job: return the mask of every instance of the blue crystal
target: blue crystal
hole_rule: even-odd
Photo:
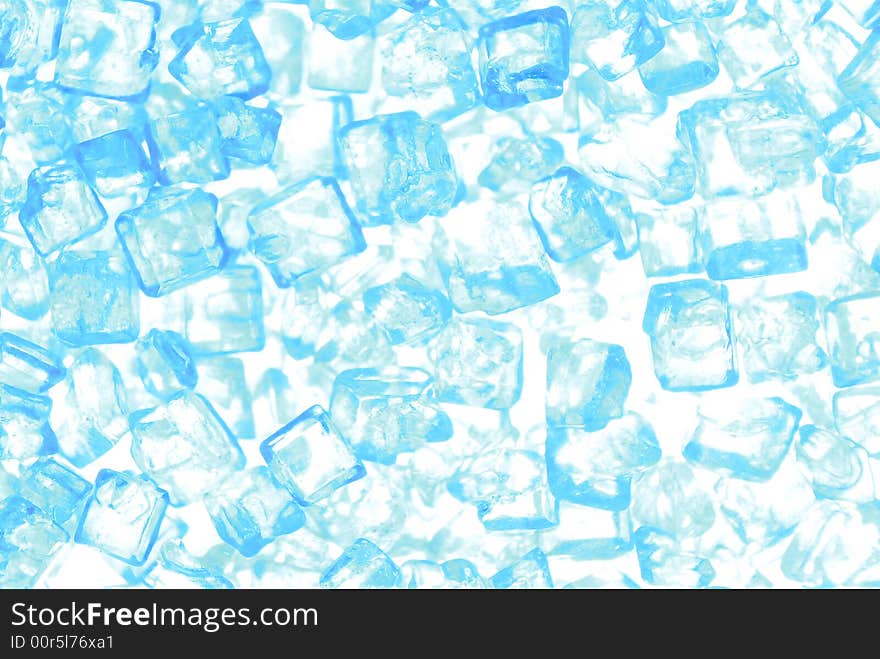
[[[658,462],[661,455],[659,444],[652,428],[645,420],[634,414],[628,414],[618,420],[612,421],[601,430],[591,431],[576,427],[557,427],[547,429],[546,460],[550,487],[556,498],[608,510],[624,510],[629,506],[631,475]]]
[[[291,533],[302,527],[305,522],[305,514],[287,492],[273,481],[266,467],[257,467],[246,471],[238,472],[225,481],[219,491],[207,493],[205,503],[219,536],[245,556],[254,556],[265,546],[277,537]]]
[[[445,327],[452,315],[452,308],[448,299],[442,292],[428,287],[409,275],[405,274],[399,278],[382,285],[370,288],[364,291],[363,296],[365,310],[382,329],[390,344],[395,345],[405,343],[420,343],[430,338]]]
[[[642,328],[650,336],[655,374],[663,388],[672,391],[697,391],[732,386],[739,380],[736,368],[726,287],[703,280],[686,280],[677,282],[654,285],[650,291]]]
[[[567,15],[562,7],[535,10],[504,18],[482,26],[479,31],[480,73],[485,105],[494,110],[502,110],[560,96],[569,73],[569,32]]]
[[[869,263],[874,270],[880,271],[880,239],[877,232],[880,220],[880,193],[874,184],[880,165],[874,163],[856,167],[851,171],[834,177],[830,200],[837,208],[841,216],[843,232],[865,262]]]
[[[152,159],[157,165],[159,182],[165,185],[186,182],[199,184],[227,178],[230,173],[229,164],[223,150],[224,141],[220,131],[218,118],[213,109],[207,106],[200,105],[191,107],[180,112],[153,119],[148,126],[147,139]],[[198,141],[192,138],[198,134]]]
[[[6,109],[6,117],[8,121],[7,131],[20,134],[30,151],[31,158],[39,165],[49,165],[66,156],[68,151],[75,143],[72,127],[64,107],[63,97],[57,89],[42,84],[28,87],[19,93],[9,94]],[[4,136],[0,130],[0,143]]]
[[[536,548],[525,555],[514,563],[496,573],[489,581],[494,589],[542,589],[553,588],[553,582],[546,556],[541,550]]]
[[[208,99],[225,95],[236,96],[246,100],[268,91],[272,73],[261,48],[247,20],[242,18],[232,18],[218,22],[198,23],[179,29],[172,37],[179,50],[168,66],[169,72],[195,96]]]
[[[609,0],[591,0],[578,5],[572,20],[572,61],[592,64],[604,79],[615,80],[655,56],[664,47],[664,37],[651,10],[643,0],[626,0],[614,3]]]
[[[221,356],[198,360],[199,381],[196,391],[208,399],[238,439],[252,439],[256,437],[252,395],[246,380],[244,364],[239,358]],[[273,427],[277,427],[277,423],[272,423]]]
[[[432,377],[425,371],[415,368],[386,367],[381,369],[355,369],[342,372],[335,378],[329,412],[336,428],[348,439],[356,456],[362,460],[393,465],[399,453],[415,450],[424,443],[446,441],[452,436],[452,422],[446,414],[432,403],[429,388],[432,384]]]
[[[59,23],[66,4],[58,0],[18,0],[4,6],[4,11],[0,18],[0,69],[11,69],[13,73],[30,73],[43,63],[57,56]]]
[[[745,15],[726,26],[717,45],[718,57],[738,88],[747,89],[781,69],[795,66],[799,63],[798,55],[774,18],[756,6],[749,8]]]
[[[136,0],[69,0],[62,23],[55,76],[55,81],[60,85],[88,94],[120,98],[138,96],[147,90],[152,73],[158,63],[159,55],[156,39],[156,27],[160,12],[159,7],[151,2]]]
[[[194,558],[184,547],[182,542],[169,540],[163,543],[157,541],[158,557],[155,562],[143,576],[143,581],[148,587],[158,589],[188,588],[223,589],[234,589],[233,583],[214,570],[201,564],[200,560]]]
[[[559,525],[556,529],[543,533],[542,544],[550,556],[569,556],[577,560],[609,560],[625,554],[632,549],[632,531],[629,516],[626,511],[606,511],[595,508],[568,503],[562,503],[559,510]]]
[[[93,546],[110,555],[132,565],[143,565],[158,535],[160,526],[168,504],[168,494],[154,485],[143,476],[136,476],[130,473],[102,469],[97,476],[92,496],[87,502],[74,537],[75,542]]]
[[[126,261],[120,254],[108,252],[83,252],[65,251],[49,265],[50,305],[53,332],[64,343],[75,346],[133,342],[139,333],[139,301],[135,279]]]
[[[666,208],[660,208],[640,216],[638,222],[639,251],[644,271],[648,277],[694,273],[702,271],[697,241],[698,227],[698,214],[692,206],[677,205]]]
[[[667,461],[648,469],[633,480],[631,511],[635,520],[644,525],[654,527],[675,537],[703,535],[715,522],[715,513],[711,496],[695,477],[693,472],[686,464]]]
[[[685,22],[695,19],[719,18],[729,15],[733,10],[736,4],[736,0],[655,0],[654,4],[659,15],[664,19],[671,22]]]
[[[458,186],[456,172],[440,127],[436,124],[423,120],[414,112],[402,112],[350,123],[339,130],[338,138],[345,167],[350,178],[359,218],[366,226],[391,223],[395,221],[417,222],[427,215],[443,215],[451,208]]]
[[[315,503],[328,496],[335,490],[363,477],[366,471],[346,440],[338,433],[328,414],[318,405],[310,408],[281,428],[261,444],[260,451],[274,478],[290,491],[297,503],[305,506]]]
[[[684,23],[667,26],[663,30],[665,44],[658,54],[639,66],[639,73],[646,88],[655,94],[668,96],[690,92],[706,86],[715,80],[719,72],[719,67],[710,35],[702,23]]]
[[[306,37],[305,27],[301,18],[282,5],[261,3],[260,13],[250,16],[249,20],[253,31],[262,48],[266,60],[271,70],[270,88],[266,95],[274,100],[294,96],[300,89],[302,78],[302,63]]]
[[[167,492],[173,505],[184,505],[198,499],[214,489],[226,478],[243,467],[244,457],[235,438],[211,405],[202,397],[184,389],[166,402],[157,407],[133,412],[129,418],[132,435],[132,456],[140,468],[154,481]]]
[[[400,574],[400,570],[390,557],[374,544],[368,540],[361,538],[345,550],[341,556],[329,567],[324,571],[320,578],[320,587],[330,589],[341,588],[378,589],[396,587]]]
[[[284,288],[290,287],[302,275],[326,268],[349,256],[363,251],[366,247],[360,227],[344,198],[334,178],[312,178],[291,186],[264,201],[253,209],[248,218],[250,237],[249,249],[264,263],[278,286]]]
[[[512,324],[477,319],[471,320],[455,319],[435,338],[430,346],[430,355],[434,370],[436,395],[439,401],[496,409],[508,409],[519,399],[522,387],[522,369],[523,349],[520,329]]]
[[[21,483],[21,494],[48,514],[56,524],[62,525],[72,516],[76,517],[80,505],[91,490],[91,484],[75,472],[52,459],[41,459],[34,463],[23,473]]]
[[[69,537],[66,531],[55,523],[49,516],[29,501],[19,496],[11,496],[0,502],[0,588],[24,588],[31,587],[46,567],[49,561],[67,542]]]
[[[642,578],[652,585],[697,588],[708,586],[717,575],[709,561],[681,550],[672,536],[659,529],[645,526],[635,530],[634,539]]]
[[[832,376],[835,386],[844,387],[876,380],[880,377],[880,346],[877,342],[880,338],[876,329],[880,320],[879,296],[870,293],[841,298],[833,301],[826,307],[825,322]]]
[[[49,306],[49,282],[45,267],[29,242],[19,235],[8,233],[0,233],[0,272],[3,272],[3,280],[0,284],[0,302],[3,308],[27,320],[37,320],[45,315]]]
[[[346,96],[335,96],[325,99],[320,99],[305,104],[282,106],[279,110],[282,114],[282,121],[272,160],[272,166],[280,182],[285,184],[297,182],[312,176],[336,177],[341,180],[347,177],[342,160],[342,153],[336,137],[337,131],[343,126],[352,122],[352,101]]]
[[[272,108],[260,108],[247,105],[237,97],[225,96],[216,100],[214,105],[222,142],[221,151],[226,156],[236,158],[253,165],[267,164],[271,161],[282,119],[281,114]]]
[[[840,89],[864,112],[876,122],[880,120],[880,66],[878,62],[877,53],[880,46],[880,31],[874,30],[862,44],[858,52],[847,67],[838,78]]]
[[[338,38],[346,40],[355,38],[370,31],[378,24],[395,11],[395,7],[390,3],[379,0],[308,0],[309,13],[313,21],[325,27]]]
[[[542,177],[549,176],[562,162],[564,154],[562,144],[551,138],[536,136],[526,139],[521,139],[505,136],[497,139],[491,161],[479,174],[477,182],[481,186],[497,192],[519,191],[528,190],[534,181]]]
[[[133,188],[150,188],[154,183],[155,175],[146,153],[136,137],[129,129],[123,129],[81,143],[75,147],[74,155],[91,186],[104,197],[116,197],[131,194]]]
[[[636,71],[612,81],[604,80],[595,69],[590,68],[575,79],[574,88],[577,94],[577,110],[578,128],[581,133],[593,133],[601,130],[602,124],[607,121],[614,121],[617,117],[625,115],[636,115],[647,118],[657,117],[666,111],[668,105],[666,96],[660,96],[648,90]]]
[[[198,377],[196,367],[187,342],[180,334],[170,331],[152,329],[149,333],[140,339],[135,346],[137,358],[137,372],[148,392],[164,400],[169,399],[181,389],[191,389],[195,387]]]
[[[103,227],[107,219],[107,214],[94,192],[88,185],[81,170],[72,163],[63,162],[35,169],[28,177],[27,198],[19,214],[21,225],[39,255],[44,257],[58,250],[94,233]]]
[[[41,455],[47,455],[55,453],[58,447],[57,438],[49,423],[49,418],[52,402],[48,397],[30,393],[5,384],[0,384],[0,459],[26,460]]]
[[[838,391],[833,397],[833,410],[835,426],[840,434],[854,441],[865,448],[873,458],[880,455],[880,389],[872,387]]]
[[[47,349],[12,333],[2,332],[0,336],[0,384],[12,386],[30,393],[45,392],[64,378],[66,371],[59,356]]]
[[[867,451],[854,442],[831,431],[811,425],[805,425],[800,428],[796,449],[797,460],[806,469],[817,498],[824,498],[853,501],[859,503],[873,502],[875,497],[874,481],[870,471]]]
[[[153,196],[144,204],[120,214],[115,225],[120,242],[136,276],[141,290],[151,297],[161,296],[219,272],[225,264],[228,252],[216,221],[217,197],[199,189],[175,191]]]
[[[372,81],[375,40],[372,34],[367,33],[348,40],[341,40],[322,27],[316,26],[310,34],[308,72],[308,86],[313,89],[351,93],[363,93],[369,91]]]
[[[464,559],[453,559],[439,564],[429,560],[411,560],[404,563],[400,568],[400,587],[410,589],[483,589],[488,588],[486,582],[480,575],[477,569],[471,562]]]
[[[785,456],[796,432],[802,415],[801,410],[779,398],[746,398],[733,402],[727,397],[701,404],[698,411],[698,425],[692,437],[683,450],[683,455],[689,460],[703,467],[720,471],[745,480],[766,481],[776,472]]]

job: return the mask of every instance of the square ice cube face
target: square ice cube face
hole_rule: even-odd
[[[487,107],[498,111],[560,96],[569,72],[569,32],[567,15],[561,7],[554,6],[546,9],[534,10],[492,22],[481,27],[479,33],[480,73],[484,102]]]
[[[815,177],[814,162],[817,156],[820,133],[814,122],[802,110],[794,97],[785,96],[772,89],[758,92],[699,101],[679,114],[678,131],[681,138],[689,147],[695,159],[699,188],[705,198],[740,195],[755,196],[767,193],[777,187],[786,187],[810,183]]]
[[[131,130],[125,129],[105,134],[99,137],[78,144],[74,149],[74,155],[90,184],[100,195],[110,198],[130,195],[138,189],[149,189],[155,181],[155,173],[148,157],[139,140]]]
[[[686,280],[654,285],[650,291],[642,328],[650,336],[655,374],[663,388],[670,391],[698,391],[733,386],[738,380],[734,355],[726,287],[703,280]]]
[[[736,0],[655,0],[654,5],[661,18],[674,23],[722,17],[731,14],[736,4]]]
[[[66,372],[60,355],[55,354],[49,350],[9,332],[2,332],[0,336],[0,384],[15,387],[29,393],[38,393],[45,392],[64,378]]]
[[[215,274],[223,268],[228,257],[228,251],[216,220],[217,197],[200,189],[174,191],[152,196],[142,205],[121,213],[115,223],[116,232],[141,289],[147,296],[158,297]]]
[[[677,205],[658,208],[638,216],[639,251],[644,271],[647,277],[664,276],[698,272],[702,270],[697,240],[698,228],[698,214],[692,206]]]
[[[621,3],[610,0],[590,0],[579,5],[573,16],[571,29],[572,61],[593,65],[602,77],[608,80],[614,80],[624,75],[657,54],[664,46],[663,32],[657,25],[656,18],[643,0],[625,0]]]
[[[363,294],[364,307],[367,314],[380,326],[389,342],[394,345],[405,343],[419,343],[433,336],[447,324],[452,315],[452,306],[447,297],[440,291],[426,286],[407,273],[393,281],[365,290]]]
[[[27,460],[36,456],[54,454],[58,449],[57,437],[49,424],[49,418],[52,402],[48,397],[27,392],[5,384],[0,384],[0,459]]]
[[[74,346],[133,342],[139,334],[139,298],[137,284],[126,260],[121,254],[106,252],[84,252],[64,251],[48,266],[51,287],[50,296],[50,307],[53,333],[64,343]]]
[[[205,23],[198,22],[175,31],[172,37],[179,50],[168,66],[169,72],[196,97],[209,99],[226,95],[249,99],[268,91],[272,73],[262,49],[247,20],[243,18],[233,18],[227,20]]]
[[[614,81],[608,81],[601,77],[594,69],[590,68],[579,75],[574,81],[573,88],[577,103],[576,114],[579,133],[592,133],[600,130],[604,121],[614,121],[618,116],[630,114],[638,115],[648,119],[662,115],[668,106],[667,98],[648,91],[637,72],[632,72]]]
[[[164,185],[186,182],[199,184],[227,178],[230,172],[229,164],[223,152],[223,139],[220,132],[218,118],[212,108],[204,105],[198,105],[177,113],[154,119],[148,123],[147,140],[151,156],[158,169],[158,181]]]
[[[880,379],[880,348],[878,330],[880,326],[880,295],[868,293],[855,295],[838,299],[830,303],[825,309],[825,322],[832,376],[835,386],[846,387]]]
[[[876,29],[862,44],[857,54],[838,78],[839,87],[846,95],[854,103],[866,114],[876,122],[880,122],[880,33]]]
[[[184,389],[161,406],[135,412],[128,417],[132,434],[131,455],[140,468],[168,493],[172,504],[176,506],[193,502],[217,487],[221,482],[244,465],[244,457],[236,439],[208,401],[202,397]]]
[[[347,96],[334,96],[326,99],[317,99],[304,104],[283,106],[279,108],[282,115],[282,121],[272,159],[272,166],[280,182],[285,184],[297,182],[313,176],[335,177],[341,181],[347,177],[337,137],[338,130],[352,121],[351,99]]]
[[[718,77],[719,67],[711,37],[703,24],[690,22],[670,25],[663,28],[665,45],[659,53],[639,66],[639,73],[646,89],[663,97],[690,92],[707,86]]]
[[[801,211],[796,195],[777,193],[758,199],[718,200],[703,207],[700,219],[700,244],[707,274],[711,279],[722,280],[764,276],[802,271],[807,268],[806,234],[801,217]]]
[[[56,57],[58,46],[58,28],[65,6],[55,0],[32,0],[28,2],[5,3],[4,10],[3,47],[0,56],[0,67],[7,69],[16,76],[33,72],[39,65]]]
[[[610,419],[621,417],[632,379],[630,366],[623,348],[619,346],[586,339],[574,342],[560,340],[551,347],[547,354],[546,417],[549,426],[578,426],[594,430],[604,427]]]
[[[675,536],[655,527],[643,526],[635,530],[634,542],[642,579],[647,583],[658,586],[700,588],[708,586],[717,575],[710,561],[681,547]]]
[[[250,106],[235,97],[225,96],[215,101],[214,105],[222,142],[221,150],[227,157],[233,157],[253,165],[267,164],[271,161],[282,119],[281,114],[272,108],[259,108]]]
[[[532,188],[529,203],[529,210],[539,236],[550,258],[558,262],[568,262],[595,250],[611,241],[614,234],[614,225],[605,212],[597,186],[583,174],[569,167],[562,167],[552,175],[536,182]]]
[[[366,245],[359,225],[343,196],[335,178],[312,178],[288,187],[255,207],[248,216],[248,227],[250,235],[249,250],[266,265],[277,286],[287,288],[293,285],[297,278],[310,272],[321,270],[365,249]]]
[[[354,122],[342,127],[338,132],[339,148],[351,185],[359,221],[366,226],[392,223],[396,221],[417,222],[427,215],[442,216],[451,208],[458,189],[458,178],[440,126],[422,119],[414,112],[402,112]]]
[[[259,271],[254,266],[237,266],[227,267],[219,274],[189,287],[182,292],[184,300],[184,333],[193,354],[197,356],[259,351],[265,346],[265,333],[263,319],[262,285]]]
[[[194,388],[198,380],[196,366],[187,341],[177,332],[154,329],[135,343],[136,370],[146,390],[161,400],[168,400],[181,390]]]
[[[684,457],[695,464],[745,480],[766,481],[776,472],[786,455],[802,416],[801,410],[779,398],[754,398],[733,402],[728,395],[709,399],[701,403],[698,412],[698,425],[692,437],[683,450]]]
[[[560,505],[559,514],[560,522],[559,526],[542,534],[541,545],[550,556],[570,556],[577,560],[610,560],[630,551],[632,547],[632,527],[628,511],[609,511],[565,502]]]
[[[459,204],[441,224],[445,240],[438,241],[438,264],[451,300],[456,310],[462,313],[479,310],[493,316],[540,302],[557,294],[560,289],[536,230],[526,208],[517,201],[491,202],[485,200]]]
[[[367,471],[355,455],[345,438],[340,434],[323,408],[315,405],[280,429],[261,444],[260,451],[276,481],[288,489],[299,505],[308,506],[326,498],[335,490],[363,477]]]
[[[395,11],[393,4],[379,0],[307,0],[302,4],[307,4],[312,21],[324,26],[339,39],[348,40],[353,39],[370,31],[377,25]]]
[[[55,82],[60,85],[87,94],[120,98],[139,96],[147,90],[151,75],[160,58],[156,41],[156,27],[161,9],[154,3],[137,0],[69,0],[61,26]]]
[[[154,485],[144,475],[136,476],[129,472],[120,472],[104,469],[98,473],[92,495],[87,502],[74,537],[74,542],[92,546],[122,561],[135,566],[144,564],[155,542],[169,502],[168,494]]]
[[[799,61],[798,56],[791,43],[774,18],[756,6],[750,8],[745,15],[725,26],[717,45],[718,58],[739,89],[746,89],[752,87],[762,79],[782,69],[796,66]]]
[[[21,317],[32,321],[43,317],[48,310],[49,288],[48,277],[43,263],[27,239],[17,233],[0,232],[0,272],[3,272],[4,284],[0,293],[0,303],[4,308]]]
[[[435,391],[439,401],[495,409],[507,409],[519,400],[522,386],[522,361],[523,355],[522,336],[519,328],[512,324],[483,320],[466,320],[455,319],[433,341],[429,349],[435,377]]]
[[[234,474],[215,491],[209,493],[205,498],[205,504],[220,537],[244,556],[253,556],[277,537],[293,533],[305,524],[305,514],[286,490],[275,483],[266,467],[257,467]]]
[[[54,522],[60,525],[65,523],[71,516],[75,515],[81,504],[91,490],[91,484],[75,472],[52,459],[40,459],[27,468],[22,477],[21,494],[37,505],[50,516]]]
[[[68,533],[53,521],[51,517],[31,502],[16,494],[0,501],[0,558],[3,564],[3,570],[0,574],[0,588],[26,588],[31,587],[45,568],[52,556],[56,554],[69,539]]]
[[[107,219],[107,213],[94,192],[89,186],[83,172],[73,163],[60,162],[55,164],[39,167],[32,172],[28,179],[26,199],[19,213],[19,219],[25,233],[39,255],[44,257],[60,249],[96,232],[103,227]]]
[[[501,570],[490,579],[491,586],[495,589],[553,589],[553,583],[546,555],[541,549],[536,548],[509,566]]]

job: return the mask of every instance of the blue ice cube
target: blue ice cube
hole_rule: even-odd
[[[327,413],[319,406],[315,405],[285,425],[261,444],[260,451],[274,478],[289,491],[300,505],[308,506],[325,498],[335,490],[363,477],[366,471],[346,440],[336,429]]]
[[[709,493],[697,479],[689,466],[680,462],[665,461],[647,470],[633,480],[631,511],[636,522],[643,525],[655,527],[675,537],[698,536],[706,532],[715,522],[715,513],[712,499]]]
[[[452,436],[452,423],[448,416],[433,403],[430,388],[433,383],[431,375],[422,369],[407,367],[385,367],[376,369],[355,369],[344,371],[337,376],[334,382],[330,405],[330,414],[336,428],[348,439],[356,456],[362,460],[392,465],[400,453],[414,451],[424,443],[446,441]]]
[[[75,157],[91,186],[102,196],[110,198],[128,195],[138,188],[149,189],[155,181],[155,173],[151,163],[138,137],[130,129],[121,129],[78,144],[74,150]]]
[[[644,271],[648,277],[667,276],[700,272],[702,268],[697,240],[698,232],[698,215],[694,207],[687,205],[676,205],[664,208],[658,208],[648,213],[641,214],[637,220],[638,226],[639,251]]]
[[[843,234],[855,248],[864,261],[874,269],[880,271],[880,211],[880,192],[874,184],[877,174],[880,170],[880,162],[855,167],[849,172],[835,176],[831,188],[830,200],[837,208],[841,217]]]
[[[417,344],[430,338],[445,327],[451,317],[452,311],[451,303],[441,291],[430,288],[408,274],[404,275],[387,283],[364,290],[363,297],[365,310],[382,329],[391,344],[413,343]]]
[[[743,358],[743,365],[750,381],[757,382],[772,379],[792,380],[802,374],[813,373],[825,367],[828,361],[827,355],[816,340],[820,325],[817,315],[817,299],[804,291],[791,294],[761,298],[753,297],[736,312],[736,336]]]
[[[578,426],[590,430],[597,430],[605,426],[610,420],[621,416],[632,379],[631,369],[624,350],[621,346],[586,339],[577,341],[560,340],[551,347],[547,354],[546,417],[549,426]]]
[[[536,548],[525,555],[517,561],[496,573],[489,581],[494,589],[546,589],[553,588],[553,583],[546,555],[540,549]]]
[[[839,391],[833,396],[833,411],[836,430],[842,435],[854,441],[865,448],[873,458],[880,455],[880,388],[872,387],[854,389]]]
[[[250,237],[249,249],[264,263],[278,286],[284,288],[291,287],[298,277],[330,266],[349,256],[363,251],[366,247],[360,227],[344,198],[335,179],[329,178],[312,178],[286,188],[255,207],[247,218]]]
[[[564,154],[562,145],[555,139],[536,135],[525,139],[503,136],[495,142],[492,158],[487,166],[480,172],[477,182],[481,186],[497,192],[516,192],[527,191],[536,180],[549,175],[562,163]]]
[[[147,139],[151,156],[158,170],[158,181],[164,185],[186,182],[199,184],[227,178],[230,173],[229,163],[223,151],[224,142],[220,130],[218,116],[210,106],[196,105],[179,112],[155,118],[148,125]]]
[[[560,96],[569,73],[569,31],[567,14],[560,6],[545,8],[507,17],[484,25],[479,30],[480,72],[484,104],[494,110],[502,110]]]
[[[119,370],[104,354],[94,348],[88,348],[80,353],[68,369],[66,378],[60,386],[64,392],[55,398],[51,418],[59,433],[59,450],[75,467],[83,467],[92,462],[112,448],[128,431],[126,391]]]
[[[96,252],[64,251],[48,266],[50,286],[50,307],[53,333],[64,343],[74,346],[132,342],[137,338],[140,328],[139,315],[139,297],[135,278],[123,256],[116,252]]]
[[[244,457],[235,438],[209,402],[202,397],[184,389],[167,402],[156,407],[133,412],[129,418],[132,435],[132,456],[137,464],[151,479],[168,492],[172,505],[183,505],[196,500],[213,490],[226,478],[244,465]]]
[[[321,26],[315,26],[309,36],[308,84],[311,89],[349,93],[363,93],[369,91],[372,82],[375,45],[375,37],[368,33],[346,40],[341,40]]]
[[[0,501],[0,588],[27,588],[32,586],[47,566],[48,562],[67,542],[69,537],[66,531],[55,523],[49,516],[32,503],[20,496],[14,495]]]
[[[61,27],[55,76],[56,83],[82,93],[119,98],[138,96],[147,91],[151,75],[159,60],[156,32],[160,11],[155,3],[139,0],[69,0]]]
[[[60,356],[43,347],[10,332],[1,332],[0,337],[0,384],[12,386],[31,393],[45,392],[64,378],[66,372]]]
[[[320,588],[333,589],[337,588],[352,589],[369,589],[392,588],[396,586],[400,575],[400,570],[390,557],[369,540],[361,538],[345,550],[341,556],[323,572],[320,578]]]
[[[198,360],[198,369],[199,379],[196,391],[208,399],[238,439],[252,439],[256,437],[252,396],[246,380],[244,364],[239,358],[223,356],[217,356]],[[277,427],[278,423],[271,423],[272,427]]]
[[[438,125],[422,119],[414,112],[404,112],[379,116],[351,123],[339,129],[338,138],[342,157],[349,176],[359,218],[364,225],[389,224],[395,221],[417,222],[427,215],[443,215],[451,208],[458,186],[457,175],[441,129]]]
[[[158,557],[154,561],[148,562],[148,566],[142,577],[144,585],[156,589],[191,588],[218,589],[231,589],[235,586],[215,568],[203,566],[204,558],[194,558],[186,549],[181,541],[169,540],[162,542],[161,536],[156,543]]]
[[[814,162],[819,151],[819,132],[813,120],[803,112],[796,98],[781,94],[776,88],[764,91],[699,101],[679,115],[679,135],[689,146],[695,158],[700,189],[705,198],[728,195],[742,195],[755,196],[769,192],[777,187],[788,187],[810,183],[815,177]]]
[[[143,104],[122,100],[91,96],[79,96],[68,99],[68,112],[71,116],[71,129],[76,142],[89,141],[110,133],[128,130],[137,138],[142,138],[147,115]]]
[[[44,316],[48,310],[49,296],[49,281],[43,262],[38,256],[32,246],[24,237],[17,234],[2,232],[0,236],[0,269],[3,273],[4,282],[0,286],[0,302],[3,308],[27,320],[36,320]]]
[[[542,546],[550,556],[569,556],[577,560],[610,560],[628,552],[633,548],[631,522],[627,511],[610,511],[564,502],[560,505],[559,514],[560,523],[557,527],[542,534]]]
[[[27,0],[5,4],[3,14],[0,18],[0,68],[10,69],[13,74],[29,74],[41,64],[57,56],[60,21],[66,4],[55,0]]]
[[[96,232],[103,227],[107,219],[107,213],[94,192],[89,186],[83,173],[74,163],[60,162],[35,169],[28,178],[27,198],[19,214],[19,219],[26,234],[40,256],[44,257],[60,249]]]
[[[219,274],[187,287],[182,293],[185,304],[185,321],[184,333],[194,355],[208,355],[260,351],[265,344],[264,313],[261,277],[259,271],[252,265],[234,265],[226,268]]]
[[[723,472],[745,480],[766,481],[776,472],[786,455],[802,416],[801,410],[779,398],[759,398],[749,397],[734,401],[727,397],[703,402],[698,409],[698,425],[693,435],[683,450],[683,455],[689,460],[703,467]]]
[[[39,165],[49,165],[67,156],[68,150],[76,143],[61,91],[44,83],[36,83],[17,93],[10,93],[4,113],[9,125],[4,130],[21,134],[35,163]],[[0,142],[6,137],[0,129]]]
[[[591,180],[573,168],[562,167],[549,177],[537,181],[532,188],[529,204],[529,210],[541,240],[550,258],[559,262],[567,262],[580,257],[610,242],[615,235],[615,228],[606,213],[596,186]]]
[[[880,62],[877,55],[880,50],[880,31],[874,30],[862,44],[858,52],[843,72],[838,76],[838,83],[842,91],[864,112],[876,122],[880,120]]]
[[[26,460],[37,456],[53,454],[57,451],[58,445],[56,436],[49,423],[49,418],[52,402],[48,397],[27,392],[12,386],[0,383],[0,459]]]
[[[135,344],[137,372],[145,387],[150,393],[163,400],[168,400],[181,389],[193,389],[198,381],[196,366],[187,341],[177,332],[153,329]]]
[[[74,537],[75,542],[92,546],[131,565],[143,565],[157,537],[169,501],[168,494],[163,490],[158,488],[144,476],[137,476],[129,472],[119,472],[103,468],[97,475],[92,496],[87,502]]]
[[[733,386],[738,380],[726,287],[704,280],[685,280],[677,282],[654,285],[650,291],[642,328],[651,337],[654,371],[662,387],[671,391],[697,391]]]
[[[834,300],[826,307],[825,321],[832,375],[835,386],[845,387],[880,379],[880,334],[877,329],[880,316],[879,296],[873,293],[863,293]]]
[[[471,61],[471,41],[465,25],[452,8],[428,8],[415,14],[391,32],[384,43],[382,51],[382,87],[390,95],[419,108],[426,118],[444,121],[459,115],[475,106],[480,101],[480,92],[476,73]]]
[[[657,95],[668,96],[690,92],[706,86],[715,80],[719,72],[719,67],[711,37],[702,23],[687,22],[664,27],[663,32],[665,44],[658,54],[639,66],[639,73],[646,88]]]
[[[244,18],[231,18],[217,22],[197,23],[179,29],[171,36],[179,50],[168,66],[168,71],[196,97],[208,99],[226,95],[248,99],[268,91],[272,72],[248,20]]]
[[[60,464],[52,458],[36,460],[22,475],[21,486],[21,494],[48,514],[56,524],[62,525],[72,516],[76,517],[80,505],[91,490],[91,484],[72,470]]]
[[[219,272],[226,263],[228,251],[216,221],[217,197],[200,189],[178,190],[153,196],[144,204],[126,211],[118,216],[115,226],[120,242],[136,276],[141,290],[151,297],[161,296]]]
[[[796,444],[797,462],[805,468],[817,498],[823,498],[852,501],[858,503],[872,502],[875,497],[875,489],[867,451],[856,443],[829,430],[812,425],[803,425],[799,431],[799,438]]]
[[[641,117],[650,118],[662,115],[667,109],[667,99],[648,90],[637,72],[627,74],[613,81],[604,80],[595,69],[590,68],[575,79],[573,87],[577,95],[577,110],[578,128],[581,133],[590,133],[597,132],[605,121],[612,121],[623,115],[637,115]]]
[[[234,547],[244,556],[253,556],[276,538],[297,531],[305,522],[305,515],[287,491],[273,481],[266,467],[256,467],[248,470],[237,472],[227,479],[217,491],[209,492],[205,498],[205,504],[219,535],[226,542]]]
[[[717,45],[718,58],[733,80],[736,86],[741,89],[751,88],[758,82],[782,69],[796,66],[799,61],[798,56],[787,36],[783,32],[775,18],[761,10],[757,5],[749,8],[745,15],[725,26]]]
[[[727,16],[732,12],[736,4],[736,0],[655,0],[654,5],[659,15],[664,19],[671,22],[687,22],[693,20],[716,18]]]
[[[522,387],[522,365],[523,353],[522,336],[519,328],[511,324],[477,319],[471,320],[455,319],[435,338],[430,346],[431,361],[434,366],[435,388],[438,401],[498,409],[508,409],[519,399]]]
[[[664,47],[664,37],[651,10],[644,0],[625,0],[621,3],[610,0],[591,0],[578,5],[572,20],[572,61],[592,64],[604,79],[615,80],[655,56]]]
[[[549,263],[537,232],[526,208],[515,200],[492,202],[484,200],[457,206],[442,223],[443,237],[437,244],[437,261],[451,300],[456,310],[462,313],[479,310],[491,315],[500,314],[540,302],[559,293],[559,285]]]
[[[464,559],[453,559],[439,564],[428,560],[411,560],[404,563],[400,568],[400,587],[408,589],[483,589],[488,588],[486,582],[480,575],[476,567],[471,562]]]
[[[394,12],[395,8],[391,3],[380,0],[308,0],[303,4],[308,4],[310,16],[314,22],[324,26],[339,39],[349,40],[371,31],[377,25]]]
[[[716,572],[709,561],[684,550],[679,547],[674,537],[660,529],[645,526],[635,530],[634,539],[642,578],[651,585],[673,587],[699,588],[708,586],[716,576]]]
[[[221,140],[221,152],[226,155],[254,165],[267,164],[271,161],[282,119],[281,113],[270,107],[262,108],[247,105],[237,97],[225,96],[215,100],[214,106],[217,117]]]
[[[862,26],[866,28],[871,28],[876,26],[880,15],[880,4],[875,0],[837,0],[836,4],[841,6]]]
[[[557,498],[584,505],[611,510],[622,510],[628,507],[630,500],[630,483],[632,475],[658,462],[661,455],[659,444],[650,424],[637,415],[630,413],[618,420],[612,421],[601,430],[591,431],[576,427],[557,427],[548,429],[545,454],[550,488]]]

